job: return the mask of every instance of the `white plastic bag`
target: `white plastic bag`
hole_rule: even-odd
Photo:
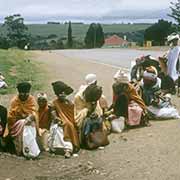
[[[50,128],[50,135],[48,140],[48,144],[51,151],[55,151],[55,149],[68,149],[73,150],[73,147],[71,142],[65,141],[64,140],[64,135],[63,128],[59,126],[57,125],[59,124],[52,124]]]
[[[155,118],[162,119],[180,119],[180,116],[177,110],[176,108],[175,110],[175,108],[171,106],[167,107],[159,108],[153,106],[149,106],[148,109],[155,117]]]
[[[125,126],[125,118],[124,117],[120,117],[111,121],[112,128],[112,132],[116,133],[120,133],[124,130]]]
[[[25,124],[23,132],[23,152],[24,156],[28,157],[29,158],[34,158],[38,156],[40,152],[40,150],[37,143],[36,138],[36,128],[31,126],[26,126]]]

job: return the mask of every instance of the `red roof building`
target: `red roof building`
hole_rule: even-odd
[[[129,45],[129,42],[126,40],[125,40],[122,38],[116,35],[113,35],[113,36],[106,38],[105,41],[104,46],[109,46],[114,47],[115,46],[120,47],[124,47]]]

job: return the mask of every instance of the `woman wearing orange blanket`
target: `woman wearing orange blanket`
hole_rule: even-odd
[[[64,148],[65,154],[65,158],[69,158],[72,155],[73,151],[77,151],[79,148],[79,141],[77,131],[75,127],[74,114],[74,104],[65,97],[73,92],[73,89],[64,83],[60,81],[55,81],[57,82],[52,83],[53,89],[57,97],[58,98],[54,100],[52,104],[55,111],[54,111],[53,115],[54,115],[53,119],[58,122],[58,124],[63,130],[63,138],[64,142],[62,142],[65,147],[67,143],[67,142],[72,144],[72,149],[68,144],[67,147],[68,148],[64,147]],[[66,142],[66,144],[63,143]]]
[[[17,85],[18,95],[13,98],[11,102],[10,109],[8,115],[8,126],[9,132],[14,142],[17,155],[21,155],[22,154],[25,156],[30,156],[34,157],[38,156],[40,152],[35,139],[36,139],[36,129],[39,134],[38,122],[37,124],[38,119],[36,115],[36,103],[35,98],[31,95],[30,94],[31,84],[27,82],[22,82]],[[25,144],[26,139],[28,144],[27,136],[26,136],[28,132],[32,132],[31,136],[32,138],[33,149],[31,152],[31,147],[28,146],[24,148]]]

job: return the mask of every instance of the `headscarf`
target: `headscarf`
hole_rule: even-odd
[[[125,71],[119,70],[118,70],[114,76],[114,80],[120,83],[128,83],[129,82],[127,73],[123,72]]]
[[[73,92],[73,89],[69,86],[63,82],[61,81],[55,81],[57,82],[53,82],[52,84],[54,92],[56,95],[62,94],[69,95]]]
[[[89,86],[85,89],[84,94],[83,92],[86,102],[95,102],[99,100],[102,94],[102,87],[101,87],[97,85],[92,84],[92,85]]]
[[[20,82],[22,83],[18,83],[17,88],[18,92],[21,93],[29,93],[31,88],[31,84],[28,82]]]
[[[43,99],[47,100],[47,94],[45,93],[41,93],[43,92],[37,94],[37,98],[38,100]]]
[[[87,74],[85,78],[85,80],[88,86],[89,85],[90,85],[96,82],[97,80],[97,76],[94,74]]]

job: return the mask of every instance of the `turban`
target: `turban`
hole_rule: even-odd
[[[29,93],[31,88],[31,84],[28,82],[22,82],[18,84],[17,87],[19,93]]]
[[[85,100],[88,102],[95,102],[99,100],[102,94],[102,87],[101,87],[93,84],[89,86],[85,89],[84,94]]]
[[[64,93],[66,95],[70,95],[73,91],[73,89],[69,86],[63,82],[61,81],[55,81],[57,82],[53,82],[52,85],[54,92],[56,95],[63,94]]]

